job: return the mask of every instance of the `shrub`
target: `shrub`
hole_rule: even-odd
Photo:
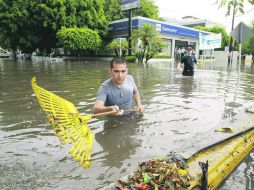
[[[136,60],[136,56],[132,55],[133,56],[127,56],[123,57],[125,58],[127,62],[135,62]]]

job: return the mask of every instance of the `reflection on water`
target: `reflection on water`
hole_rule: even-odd
[[[46,121],[45,115],[40,109],[31,89],[30,81],[33,76],[37,77],[38,84],[68,100],[74,103],[82,114],[91,114],[91,110],[99,85],[108,78],[108,61],[103,62],[91,61],[67,61],[63,63],[49,63],[22,61],[18,62],[0,60],[0,161],[0,182],[2,189],[86,189],[91,190],[102,187],[120,177],[124,176],[134,170],[138,163],[155,157],[167,155],[170,151],[183,150],[187,149],[191,152],[197,150],[198,146],[203,146],[208,144],[214,139],[204,138],[204,134],[216,137],[212,131],[223,121],[235,122],[237,114],[243,112],[245,105],[254,103],[254,70],[251,65],[243,65],[239,69],[236,64],[230,67],[226,64],[216,63],[207,63],[202,71],[197,69],[194,77],[183,77],[172,63],[129,64],[129,71],[134,77],[140,91],[145,110],[144,115],[134,115],[130,117],[103,117],[89,121],[89,125],[95,135],[95,139],[92,157],[94,165],[87,169],[81,168],[76,161],[68,155],[69,146],[60,144],[51,127]],[[253,153],[251,153],[231,176],[222,186],[221,189],[232,189],[236,187],[240,189],[253,189]],[[222,133],[219,137],[225,137]]]
[[[182,98],[190,98],[193,92],[194,93],[195,93],[195,89],[197,88],[196,82],[194,78],[195,77],[188,77],[182,76],[184,77],[180,78],[181,81],[180,85],[180,89],[179,90],[182,94]],[[194,97],[194,94],[193,95]]]
[[[104,160],[103,165],[112,167],[121,168],[123,161],[129,158],[135,153],[136,148],[140,146],[141,143],[133,137],[138,133],[138,128],[136,127],[141,119],[142,115],[132,114],[134,115],[122,117],[124,118],[107,117],[103,125],[103,130],[95,135],[95,140],[99,143],[103,150],[104,156]]]

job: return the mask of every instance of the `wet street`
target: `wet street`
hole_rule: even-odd
[[[239,114],[247,114],[244,110],[246,106],[254,104],[254,69],[250,64],[242,65],[239,70],[237,63],[230,66],[223,63],[206,62],[202,70],[196,68],[194,77],[183,77],[174,63],[162,62],[143,64],[129,63],[129,73],[133,75],[139,89],[145,110],[144,114],[134,115],[130,118],[112,117],[103,117],[90,120],[88,124],[95,136],[92,158],[93,164],[90,168],[84,169],[68,153],[70,146],[61,144],[48,122],[35,97],[31,88],[31,79],[35,75],[38,84],[73,103],[80,113],[87,115],[92,114],[91,110],[100,84],[109,77],[108,72],[109,63],[105,61],[65,61],[61,63],[51,63],[24,61],[16,62],[9,60],[0,60],[0,189],[55,189],[60,190],[67,189],[76,190],[80,189],[89,190],[99,189],[130,173],[135,170],[139,162],[166,155],[170,152],[177,152],[187,150],[194,153],[203,142],[209,144],[214,139],[204,138],[204,136],[211,136],[216,137],[214,130],[223,123],[233,123],[237,121]],[[222,190],[245,189],[249,190],[254,189],[254,151],[252,151],[220,188]],[[223,137],[227,137],[226,133]]]

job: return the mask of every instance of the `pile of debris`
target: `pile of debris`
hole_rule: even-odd
[[[187,172],[185,162],[181,159],[174,157],[170,159],[159,158],[140,163],[137,170],[135,171],[133,175],[129,176],[127,183],[120,180],[118,180],[115,185],[115,188],[119,190],[177,190],[186,189],[190,184],[190,177]]]

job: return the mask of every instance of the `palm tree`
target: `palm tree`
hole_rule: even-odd
[[[127,54],[128,46],[128,42],[125,40],[118,39],[120,40],[118,40],[117,39],[113,40],[109,45],[109,48],[112,49],[116,56],[125,56],[126,52]]]
[[[147,64],[147,61],[153,57],[156,54],[160,52],[164,46],[163,42],[162,41],[158,36],[158,34],[153,25],[146,23],[144,24],[143,24],[141,28],[137,30],[134,30],[131,38],[132,44],[135,50],[135,53],[138,59],[138,62],[142,63],[144,59],[145,58],[146,58],[145,61]]]
[[[244,4],[246,1],[244,0],[216,0],[216,4],[218,4],[220,9],[221,8],[227,6],[227,11],[226,16],[229,16],[231,12],[232,8],[233,10],[232,18],[232,22],[231,33],[234,27],[234,19],[237,12],[240,11],[243,15],[244,11]],[[233,40],[231,36],[230,41],[229,49],[231,53],[232,50],[232,44]],[[250,4],[254,5],[254,0],[247,0]]]
[[[235,8],[235,13],[239,11],[238,10],[242,13],[244,13],[244,1],[246,0],[216,0],[216,4],[220,5],[219,6],[219,8],[221,8],[227,6],[227,11],[226,16],[229,16],[231,12],[232,7],[234,10]],[[253,0],[253,4],[254,2],[254,0]]]

